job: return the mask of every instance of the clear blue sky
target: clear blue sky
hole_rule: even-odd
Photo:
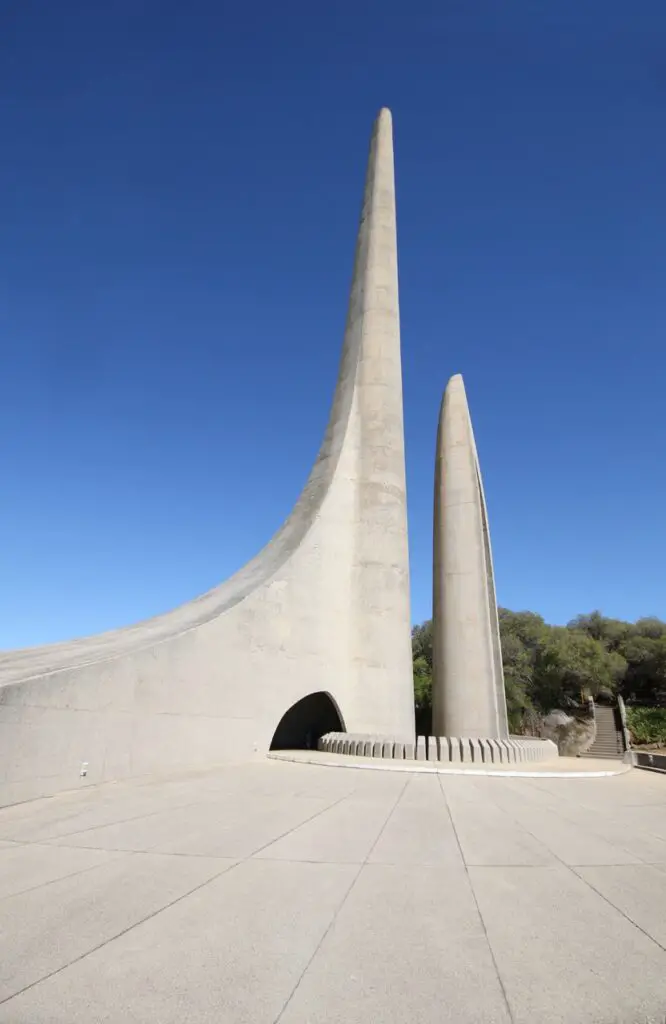
[[[286,517],[309,472],[325,426],[339,357],[369,134],[378,107],[391,106],[395,124],[413,606],[415,622],[429,615],[433,452],[440,393],[451,373],[464,373],[488,496],[499,600],[510,608],[533,608],[555,623],[596,607],[619,617],[666,613],[665,559],[666,195],[666,6],[662,0],[445,0],[230,3],[226,0],[4,0],[0,19],[0,648],[55,640],[119,625],[169,609],[218,583],[257,551]]]

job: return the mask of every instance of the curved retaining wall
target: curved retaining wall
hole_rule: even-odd
[[[367,757],[455,763],[508,763],[549,761],[558,757],[557,746],[550,740],[519,737],[504,740],[448,737],[418,737],[415,744],[377,735],[331,732],[321,737],[318,743],[318,749],[323,752]]]

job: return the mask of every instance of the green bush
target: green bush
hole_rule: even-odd
[[[654,744],[659,743],[666,746],[666,708],[627,707],[627,722],[633,741],[637,744]]]

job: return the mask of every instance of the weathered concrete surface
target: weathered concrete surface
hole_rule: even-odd
[[[414,729],[392,127],[390,112],[381,111],[373,132],[340,371],[327,432],[312,473],[290,518],[263,551],[230,580],[182,608],[135,626],[78,641],[0,655],[0,805],[99,781],[187,767],[205,766],[265,752],[281,717],[291,705],[315,690],[331,694],[348,729],[413,741]],[[81,762],[88,763],[88,776],[80,782]]]
[[[433,602],[433,691],[432,726],[434,734],[478,738],[500,739],[508,737],[507,716],[488,519],[477,453],[463,380],[459,374],[449,380],[443,399],[438,428],[435,476]]]
[[[666,1002],[666,805],[663,776],[636,771],[608,779],[490,779],[329,769],[275,762],[254,763],[172,778],[97,787],[0,811],[0,1024],[189,1023],[365,1024],[369,1021],[469,1024],[661,1024]]]

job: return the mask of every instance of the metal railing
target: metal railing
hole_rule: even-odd
[[[633,749],[630,754],[631,762],[635,767],[661,773],[666,774],[666,754],[662,754],[649,751],[641,751]]]

